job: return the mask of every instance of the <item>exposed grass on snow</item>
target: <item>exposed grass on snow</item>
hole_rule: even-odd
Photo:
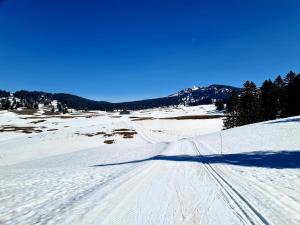
[[[138,133],[134,130],[123,128],[119,129],[115,129],[110,133],[105,132],[101,131],[100,131],[93,133],[87,133],[81,134],[78,132],[74,133],[78,135],[83,135],[88,137],[92,137],[101,135],[106,138],[107,137],[112,137],[116,135],[124,136],[122,137],[125,139],[127,139],[134,138],[134,134],[135,135]]]
[[[187,115],[185,116],[169,117],[161,118],[159,119],[170,120],[190,120],[207,119],[213,119],[225,117],[222,115]]]
[[[0,127],[0,132],[17,132],[29,134],[32,133],[39,133],[43,131],[43,130],[35,128],[37,127],[27,126],[17,126],[9,125],[5,125]]]
[[[111,144],[115,143],[115,140],[105,140],[104,143],[107,144]]]

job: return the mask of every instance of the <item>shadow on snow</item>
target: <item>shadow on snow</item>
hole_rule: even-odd
[[[300,122],[300,118],[291,118],[289,119],[285,119],[277,121],[269,122],[264,123],[266,124],[274,124],[281,123],[296,122]]]
[[[163,161],[186,162],[191,162],[207,164],[225,164],[242,166],[251,167],[257,167],[270,168],[283,169],[287,168],[291,169],[295,169],[300,168],[300,153],[299,149],[294,151],[281,151],[277,152],[267,151],[245,152],[246,153],[229,154],[217,155],[219,154],[197,156],[187,155],[173,155],[175,156],[159,155],[145,159],[114,163],[94,165],[93,167],[101,167],[119,165],[129,164],[140,163],[148,161]]]

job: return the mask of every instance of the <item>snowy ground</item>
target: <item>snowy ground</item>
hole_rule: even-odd
[[[213,106],[199,106],[137,111],[129,115],[120,116],[116,113],[95,112],[66,117],[26,116],[0,111],[0,129],[9,125],[12,130],[18,127],[19,131],[0,132],[0,224],[126,224],[142,225],[147,224],[300,224],[300,117],[271,121],[242,127],[220,132],[222,125],[222,118],[176,120],[169,117],[204,115],[217,115]],[[135,132],[130,138],[126,138],[120,129],[125,132]],[[113,140],[114,144],[104,144],[108,140]],[[27,133],[20,132],[20,128],[25,129]]]

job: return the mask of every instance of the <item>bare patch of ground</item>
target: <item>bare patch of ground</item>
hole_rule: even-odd
[[[29,134],[34,133],[38,133],[43,132],[43,130],[36,128],[38,127],[26,126],[19,126],[7,125],[3,125],[5,126],[0,126],[0,132],[16,132]]]
[[[137,132],[133,130],[122,131],[118,131],[114,130],[113,134],[115,134],[123,136],[124,139],[133,138],[135,137],[133,136],[137,134]]]
[[[121,118],[123,116],[110,116],[110,118]]]
[[[105,140],[104,143],[107,144],[111,144],[115,143],[115,140]]]
[[[164,118],[160,118],[158,119],[165,120],[188,120],[209,119],[213,119],[225,117],[222,115],[187,115],[185,116],[169,117]]]
[[[125,128],[120,128],[122,129],[114,129],[113,132],[120,132],[133,131],[133,130]]]
[[[102,136],[106,138],[108,137],[112,137],[116,135],[120,135],[121,136],[125,139],[134,138],[134,134],[135,135],[138,133],[134,130],[128,129],[123,128],[121,129],[115,129],[111,132],[109,133],[101,131],[94,133],[87,133],[81,134],[78,132],[74,133],[77,135],[83,135],[88,137],[92,137],[100,135],[104,135]]]
[[[36,109],[27,109],[25,108],[21,110],[15,110],[11,111],[18,115],[33,115],[39,111]]]
[[[29,122],[35,124],[45,122],[47,120],[39,120],[35,121]]]
[[[149,120],[153,120],[156,118],[152,117],[129,117],[133,120],[130,121],[136,121]]]
[[[51,113],[53,112],[47,112],[47,111],[42,114],[44,115],[36,115],[30,114],[34,116],[28,117],[24,117],[20,119],[47,119],[54,118],[65,119],[82,118],[89,118],[101,116],[102,115],[95,114],[91,115],[81,114],[62,114],[57,112]],[[29,115],[27,114],[20,114],[23,115]]]
[[[58,112],[44,111],[43,115],[49,116],[60,115],[60,113]]]
[[[85,133],[80,135],[83,135],[89,137],[98,136],[99,135],[103,135],[105,138],[107,134],[106,132],[99,131],[101,132],[91,133]],[[74,133],[79,135],[81,134],[78,132]]]

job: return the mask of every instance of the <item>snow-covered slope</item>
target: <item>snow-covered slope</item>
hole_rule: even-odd
[[[148,224],[300,224],[300,209],[299,194],[300,161],[299,157],[300,141],[300,117],[296,117],[267,122],[221,131],[221,118],[184,120],[169,119],[180,116],[203,115],[215,115],[214,107],[210,106],[188,108],[184,107],[137,111],[130,115],[120,116],[116,113],[93,112],[93,114],[69,118],[56,117],[46,118],[44,122],[30,123],[42,119],[26,118],[3,112],[0,117],[0,123],[2,127],[7,124],[25,127],[29,124],[40,127],[43,132],[37,133],[0,132],[0,224],[133,224],[137,225]],[[137,134],[128,139],[119,134],[112,134],[115,129],[125,129],[134,130]],[[102,142],[108,139],[114,139],[115,143],[108,145]]]

